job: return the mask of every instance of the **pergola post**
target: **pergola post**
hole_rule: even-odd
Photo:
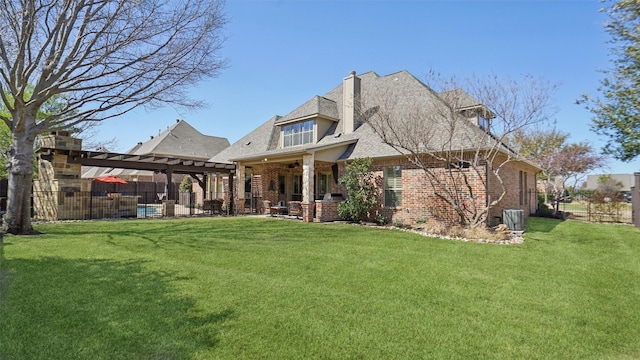
[[[167,200],[175,200],[175,195],[173,191],[172,176],[172,168],[168,167],[165,172],[166,178],[165,189],[165,193],[167,196]]]
[[[229,196],[228,207],[228,215],[230,215],[234,213],[234,204],[233,206],[234,200],[234,174],[233,172],[229,172],[228,181]]]

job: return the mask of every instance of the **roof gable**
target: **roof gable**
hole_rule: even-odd
[[[126,152],[127,154],[138,155],[150,155],[207,160],[211,157],[219,153],[230,145],[228,139],[220,137],[205,135],[201,133],[183,120],[179,120],[158,135],[145,142],[140,142]],[[148,171],[125,169],[102,168],[98,167],[82,166],[82,178],[94,178],[108,173],[122,175],[149,174],[151,173]]]
[[[139,155],[148,154],[194,158],[208,159],[229,146],[229,141],[225,138],[205,135],[199,132],[184,120],[179,120],[176,123],[148,141],[143,143],[139,143],[126,153]]]
[[[279,134],[277,130],[278,128],[274,123],[280,119],[280,116],[275,116],[261,125],[250,133],[240,139],[211,158],[209,161],[216,162],[232,162],[238,158],[263,153],[277,146],[277,142]]]
[[[314,117],[322,117],[336,121],[338,120],[338,109],[335,101],[320,96],[316,96],[311,99],[285,116],[276,121],[277,126],[278,125]]]

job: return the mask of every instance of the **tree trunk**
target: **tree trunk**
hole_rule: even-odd
[[[33,229],[31,223],[31,201],[33,177],[33,170],[34,144],[35,136],[24,130],[14,131],[13,136],[13,144],[10,151],[7,165],[8,171],[8,176],[7,211],[4,217],[2,228],[3,232],[22,235],[32,234],[36,233]]]

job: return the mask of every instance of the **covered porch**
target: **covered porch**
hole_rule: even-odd
[[[343,200],[344,188],[337,182],[345,165],[329,158],[315,153],[303,153],[295,155],[289,154],[285,156],[266,156],[260,159],[250,159],[236,162],[238,187],[237,196],[237,209],[246,213],[275,214],[273,213],[294,215],[306,222],[314,222],[334,221],[339,219],[337,209],[339,202]]]

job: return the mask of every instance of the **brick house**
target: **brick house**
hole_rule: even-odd
[[[337,205],[346,191],[337,181],[346,171],[346,164],[357,158],[372,157],[373,170],[379,195],[379,205],[375,212],[394,222],[412,223],[422,218],[433,217],[455,223],[456,216],[434,193],[433,187],[427,182],[423,170],[411,164],[404,155],[382,141],[368,122],[361,121],[356,107],[363,98],[371,100],[382,94],[386,97],[395,96],[411,106],[425,102],[443,102],[442,94],[437,94],[408,72],[403,71],[384,76],[371,72],[356,76],[354,71],[338,86],[323,96],[315,96],[285,116],[275,116],[209,160],[235,163],[237,167],[236,205],[239,212],[268,212],[275,203],[287,207],[292,203],[300,206],[304,222],[337,220]],[[535,177],[540,168],[529,162],[521,160],[511,162],[500,171],[507,195],[498,203],[485,218],[489,226],[498,223],[503,209],[522,209],[527,217],[535,208]],[[501,191],[489,170],[472,180],[475,193],[472,201],[484,206]],[[469,120],[468,131],[486,133],[487,121],[475,110],[483,106],[464,93],[468,98],[459,108],[461,113]],[[437,171],[444,171],[448,165],[435,161],[432,167]]]

